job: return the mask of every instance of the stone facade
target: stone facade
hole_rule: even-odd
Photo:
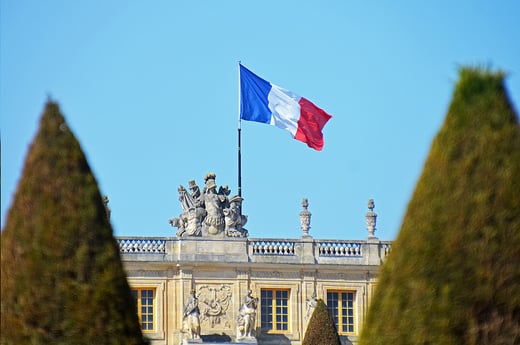
[[[181,185],[178,189],[181,213],[168,221],[177,229],[175,237],[117,237],[128,280],[137,303],[137,311],[143,332],[153,345],[173,345],[211,342],[241,344],[301,344],[317,299],[323,299],[335,319],[343,344],[356,344],[373,291],[379,269],[391,248],[391,242],[379,240],[375,235],[377,214],[373,211],[375,202],[369,199],[366,219],[368,238],[360,241],[314,239],[309,233],[311,218],[307,199],[303,199],[300,219],[302,234],[299,239],[275,238],[249,238],[249,232],[245,227],[248,217],[242,214],[242,199],[240,195],[229,197],[230,191],[227,186],[216,187],[216,174],[210,172],[204,176],[204,186],[202,191],[194,180],[190,180],[187,188]],[[109,200],[105,197],[105,208]]]
[[[153,297],[153,303],[140,305],[144,314],[148,308],[148,329],[142,330],[154,345],[176,345],[184,343],[219,341],[224,343],[301,344],[312,310],[314,299],[322,299],[330,306],[337,302],[339,331],[343,344],[356,344],[373,291],[380,266],[391,248],[391,242],[381,241],[374,235],[376,215],[370,202],[367,217],[368,237],[364,240],[318,240],[309,235],[310,212],[304,199],[302,214],[302,236],[298,239],[277,239],[221,236],[131,237],[118,237],[122,257],[131,289],[148,291]],[[253,339],[236,340],[241,330],[238,324],[240,307],[249,293],[258,300]],[[186,330],[185,306],[193,292],[198,300],[198,314],[200,325],[200,339],[191,339]]]

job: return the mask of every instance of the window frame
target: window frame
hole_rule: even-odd
[[[357,335],[358,324],[356,318],[356,305],[357,291],[353,290],[345,289],[328,289],[326,292],[326,298],[327,308],[334,320],[339,335]],[[332,308],[329,304],[329,294],[336,294],[337,308],[338,314],[335,318]],[[349,328],[350,325],[352,328],[352,330],[343,331],[343,327]],[[342,322],[343,318],[347,318],[347,323]],[[345,307],[342,306],[344,301],[347,302]],[[343,299],[343,294],[346,294],[346,300]],[[353,320],[350,324],[348,320],[349,319]],[[351,309],[351,315],[347,312]],[[351,294],[351,299],[347,298]],[[348,302],[351,302],[349,307]]]
[[[128,279],[131,291],[139,289],[144,290],[155,290],[154,299],[154,330],[144,330],[141,328],[143,335],[147,338],[153,340],[161,340],[165,339],[165,330],[164,332],[165,316],[164,312],[165,304],[165,282],[151,279]]]
[[[289,287],[262,287],[260,290],[260,330],[269,334],[286,334],[291,333],[291,322],[292,318],[291,313],[291,307],[292,289]],[[271,328],[263,328],[264,320],[264,302],[263,293],[268,291],[272,292],[270,300],[272,302],[270,307],[271,311],[271,320],[270,322]],[[277,295],[278,292],[283,292],[287,293],[286,297],[279,300],[281,301],[285,300],[287,305],[280,304]],[[276,318],[286,316],[286,320],[277,321]],[[286,329],[276,329],[280,325],[286,325]],[[285,309],[285,313],[278,311],[281,307]]]
[[[355,292],[354,307],[354,333],[348,334],[338,333],[341,337],[345,337],[351,341],[356,342],[364,327],[364,322],[366,315],[366,311],[373,292],[373,282],[363,282],[360,275],[342,276],[343,281],[334,281],[325,274],[319,277],[322,281],[317,280],[316,289],[318,298],[321,298],[326,303],[328,291],[350,291]],[[366,277],[365,273],[362,277]]]
[[[157,293],[156,288],[150,287],[132,287],[131,290],[136,302],[136,311],[138,316],[141,329],[142,333],[155,333],[157,326],[157,310],[156,295]],[[152,293],[151,299],[152,317],[152,321],[145,321],[146,326],[151,323],[152,328],[143,328],[143,307],[148,308],[151,306],[147,304],[144,307],[142,304],[143,298],[142,293],[146,291]],[[151,296],[145,296],[144,299],[149,299]],[[134,296],[134,291],[137,291],[137,296]],[[147,311],[145,315],[149,314]]]

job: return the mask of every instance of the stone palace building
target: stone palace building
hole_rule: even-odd
[[[251,238],[244,226],[248,218],[240,213],[242,199],[238,196],[229,197],[227,186],[216,189],[215,174],[205,175],[205,185],[202,192],[193,180],[189,182],[189,191],[180,185],[179,195],[182,211],[180,217],[171,219],[170,223],[178,229],[175,237],[118,237],[121,255],[132,291],[137,303],[137,311],[143,332],[153,345],[173,345],[197,343],[278,344],[301,345],[316,299],[323,299],[333,316],[343,344],[357,344],[380,267],[391,248],[391,241],[381,241],[374,235],[377,215],[373,212],[374,204],[370,199],[366,216],[368,235],[365,240],[318,240],[309,235],[311,213],[304,198],[300,215],[302,234],[300,238]]]

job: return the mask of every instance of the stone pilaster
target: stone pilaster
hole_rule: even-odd
[[[316,297],[317,299],[316,292],[316,271],[303,271],[302,274],[302,290],[300,308],[299,314],[305,316],[300,318],[302,323],[300,327],[302,331],[302,339],[305,332],[309,321],[312,314],[312,310],[308,309],[310,308],[309,301]]]
[[[178,312],[181,315],[183,315],[184,306],[189,297],[190,292],[192,288],[195,288],[195,284],[193,280],[193,271],[191,267],[187,267],[179,269],[180,277],[179,305]],[[182,317],[181,319],[181,326],[182,324]]]
[[[250,272],[247,270],[237,270],[237,281],[238,289],[237,294],[234,299],[234,304],[236,307],[235,309],[239,307],[240,306],[242,302],[242,298],[247,295],[248,291],[251,287],[250,286]],[[234,315],[237,315],[238,310],[234,310]]]

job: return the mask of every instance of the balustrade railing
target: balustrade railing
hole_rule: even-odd
[[[118,238],[117,240],[119,244],[120,252],[123,254],[135,253],[142,254],[157,254],[166,253],[166,240],[153,238],[148,239],[126,238]]]
[[[317,244],[319,256],[328,257],[341,257],[362,256],[362,244],[365,242],[359,241],[317,241]]]
[[[386,258],[390,252],[391,251],[392,243],[390,242],[381,242],[381,254],[382,258]]]
[[[321,240],[314,240],[315,256],[325,258],[357,258],[372,254],[366,254],[363,252],[367,242],[363,241]],[[246,239],[250,254],[251,256],[292,256],[301,255],[294,249],[302,247],[304,243],[309,241],[277,239]],[[117,240],[121,254],[175,254],[167,252],[167,248],[176,248],[166,244],[169,242],[174,242],[178,240],[177,238],[162,238],[118,237]],[[381,241],[378,245],[380,249],[378,254],[382,260],[391,252],[392,241]]]
[[[267,240],[261,240],[259,241],[251,241],[252,255],[272,255],[287,256],[291,256],[295,255],[294,248],[294,242],[289,241]]]

